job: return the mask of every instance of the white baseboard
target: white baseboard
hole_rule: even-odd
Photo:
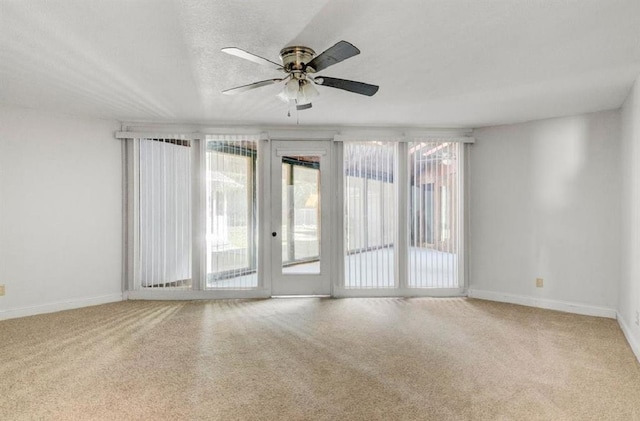
[[[0,310],[0,320],[16,318],[67,310],[109,303],[123,301],[123,296],[122,292],[117,294],[113,294],[95,297],[77,299],[44,304],[5,310]]]
[[[623,317],[618,313],[617,315],[617,319],[621,329],[625,336],[631,348],[640,363],[640,339],[638,336],[634,335],[632,330],[626,323]]]
[[[472,298],[515,304],[553,310],[577,314],[601,317],[616,319],[617,313],[615,309],[595,306],[572,302],[553,300],[542,298],[523,296],[484,290],[469,289],[468,296]]]

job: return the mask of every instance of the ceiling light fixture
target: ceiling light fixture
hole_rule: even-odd
[[[287,103],[294,101],[297,106],[307,105],[310,104],[313,99],[319,95],[319,91],[315,88],[314,83],[310,78],[305,77],[301,74],[292,74],[289,79],[285,84],[282,91],[278,96],[282,100]]]
[[[316,85],[334,88],[372,97],[378,90],[378,86],[360,82],[323,76],[312,77],[312,75],[360,53],[358,49],[346,41],[340,41],[317,56],[311,48],[303,46],[290,46],[283,48],[280,52],[281,64],[264,58],[235,47],[222,48],[222,52],[286,73],[285,77],[265,80],[241,86],[223,91],[224,94],[233,95],[268,85],[283,83],[284,87],[277,97],[290,105],[295,105],[297,110],[304,110],[312,107],[311,100],[319,95]]]

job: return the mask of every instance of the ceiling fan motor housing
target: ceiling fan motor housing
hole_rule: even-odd
[[[315,52],[310,48],[302,46],[289,46],[291,47],[286,47],[281,50],[280,55],[285,71],[290,72],[313,72],[316,70],[306,66],[315,56]]]

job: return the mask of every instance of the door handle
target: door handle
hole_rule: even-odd
[[[277,233],[276,232],[272,232],[272,237],[276,237],[277,235]]]

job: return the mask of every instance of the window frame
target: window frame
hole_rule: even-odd
[[[340,246],[338,251],[341,256],[335,256],[338,269],[334,276],[335,282],[333,290],[335,297],[420,296],[466,296],[468,286],[466,266],[467,257],[466,224],[468,212],[466,202],[468,183],[466,181],[467,143],[473,143],[473,138],[423,138],[405,137],[389,139],[385,138],[349,137],[344,135],[337,143],[341,144],[335,150],[335,172],[340,175],[336,179],[335,189],[340,198],[337,211],[339,215],[347,215],[346,203],[344,199],[344,144],[351,142],[397,142],[394,182],[396,183],[396,216],[397,220],[395,241],[398,247],[395,258],[396,288],[345,288],[345,264],[346,248],[344,236],[344,217],[336,221],[336,233]],[[412,142],[443,143],[460,142],[457,172],[459,187],[456,197],[459,205],[458,248],[457,266],[458,280],[458,288],[422,288],[410,287],[408,283],[408,255],[410,228],[409,178],[408,157],[408,145]]]
[[[334,145],[332,149],[333,173],[331,180],[333,201],[332,244],[334,252],[332,270],[332,297],[361,296],[457,296],[466,295],[467,281],[467,231],[468,211],[467,201],[469,184],[467,179],[468,148],[475,140],[466,133],[452,131],[434,137],[408,134],[399,137],[344,135],[334,133],[329,135],[324,131],[314,132],[277,130],[278,138],[296,140],[333,138]],[[460,178],[462,183],[458,198],[460,205],[460,240],[459,273],[461,277],[460,288],[419,290],[406,288],[406,269],[402,274],[402,264],[397,265],[398,279],[405,280],[404,284],[395,289],[346,291],[342,288],[344,277],[343,226],[344,198],[343,185],[343,142],[351,139],[361,141],[397,141],[399,150],[406,150],[408,142],[421,140],[427,142],[440,141],[464,143],[460,152]],[[205,159],[207,134],[194,132],[177,135],[192,142],[192,247],[192,289],[187,291],[134,291],[133,276],[136,257],[135,247],[137,223],[134,217],[138,204],[135,199],[139,187],[135,181],[138,168],[138,157],[134,146],[135,140],[144,137],[156,137],[157,132],[135,132],[134,127],[123,125],[123,131],[116,133],[116,139],[123,139],[123,196],[124,202],[123,222],[124,245],[123,254],[123,297],[135,299],[199,299],[222,298],[265,298],[271,296],[271,268],[270,253],[267,249],[271,231],[269,222],[271,218],[269,189],[271,147],[268,133],[252,134],[258,143],[258,155],[255,172],[257,179],[257,205],[260,209],[257,216],[258,244],[257,251],[258,287],[251,290],[204,290],[204,277],[206,273],[204,255],[206,248],[204,235],[206,223],[205,207]],[[405,212],[399,212],[401,230],[397,230],[396,235],[404,244],[408,239],[408,222]],[[396,201],[408,207],[408,187],[396,191]],[[225,130],[213,130],[212,136],[224,136]],[[400,174],[407,174],[406,168],[397,167]]]

